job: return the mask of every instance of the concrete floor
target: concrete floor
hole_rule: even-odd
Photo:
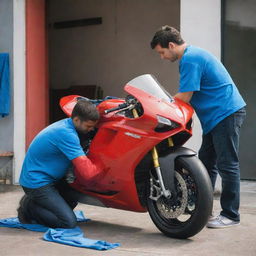
[[[153,224],[147,213],[136,213],[111,209],[82,205],[78,205],[76,209],[84,211],[85,216],[91,219],[90,223],[79,224],[87,237],[94,239],[101,239],[110,242],[120,242],[121,246],[108,251],[98,251],[87,249],[74,247],[47,242],[42,240],[42,233],[28,231],[26,230],[6,228],[0,228],[0,256],[8,256],[12,255],[27,256],[55,256],[59,255],[64,256],[108,255],[115,256],[153,256],[157,255],[164,256],[169,255],[196,256],[230,256],[237,255],[256,256],[256,182],[241,182],[241,225],[236,227],[218,230],[205,228],[195,236],[186,240],[181,240],[168,238],[161,234]],[[18,202],[23,193],[19,187],[10,186],[6,188],[0,187],[0,218],[15,217]],[[214,200],[214,206],[216,214],[220,208],[218,200]]]

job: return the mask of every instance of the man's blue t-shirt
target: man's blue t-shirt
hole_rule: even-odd
[[[192,46],[188,46],[185,50],[179,64],[180,78],[180,83],[179,92],[185,92],[194,91],[193,95],[190,101],[198,116],[203,130],[203,134],[207,134],[209,132],[221,121],[228,116],[232,114],[246,105],[243,99],[228,72],[221,62],[215,57],[207,51],[197,47]]]
[[[67,118],[54,123],[42,130],[34,139],[30,145],[23,163],[20,179],[19,181],[22,186],[29,188],[37,188],[57,181],[63,178],[71,164],[71,160],[83,155],[85,155],[80,144],[79,138],[74,126],[71,118]]]

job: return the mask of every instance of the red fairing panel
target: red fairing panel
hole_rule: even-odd
[[[59,104],[62,109],[67,116],[70,117],[71,117],[72,111],[77,102],[77,97],[81,97],[78,95],[68,95],[70,96],[66,96],[62,98],[61,99]]]

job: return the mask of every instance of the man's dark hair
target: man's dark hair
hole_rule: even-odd
[[[179,31],[176,29],[167,25],[163,26],[155,33],[155,34],[151,42],[151,48],[154,49],[158,44],[163,48],[168,48],[169,46],[169,42],[172,42],[177,44],[178,46],[186,42],[182,39],[182,38]]]
[[[76,117],[77,117],[82,121],[95,121],[99,120],[100,116],[98,111],[95,105],[90,102],[90,101],[81,99],[83,100],[78,100],[72,112],[71,118],[73,119]]]

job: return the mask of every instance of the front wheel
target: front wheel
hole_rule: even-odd
[[[205,226],[212,211],[213,199],[213,195],[212,186],[206,169],[199,159],[195,156],[190,156],[188,157],[178,157],[175,162],[175,183],[177,195],[176,198],[168,199],[162,196],[161,196],[159,183],[154,173],[151,173],[150,181],[148,187],[147,205],[150,216],[154,223],[161,232],[170,237],[184,239],[193,236],[202,230],[203,227]]]

